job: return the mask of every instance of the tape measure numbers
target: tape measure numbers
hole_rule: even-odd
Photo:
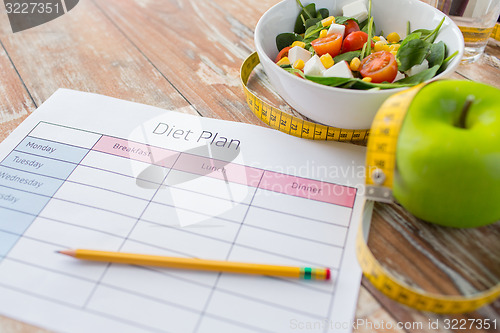
[[[343,129],[316,123],[297,118],[270,105],[262,100],[249,90],[247,86],[248,80],[252,71],[260,62],[258,55],[255,51],[243,62],[240,71],[241,82],[246,95],[246,100],[250,108],[257,117],[274,129],[298,137],[315,140],[340,141],[344,141],[348,142],[355,141],[364,141],[368,136],[368,130],[363,130]]]
[[[392,189],[395,166],[395,158],[397,138],[408,108],[413,98],[424,85],[423,83],[416,86],[393,95],[383,103],[376,114],[372,123],[371,136],[368,141],[367,150],[365,175],[366,185],[366,197],[370,200],[385,202],[392,202]]]
[[[247,82],[252,71],[259,62],[258,53],[253,53],[243,63],[241,69],[241,78],[248,105],[259,118],[274,129],[299,137],[316,140],[352,141],[368,139],[366,161],[366,196],[368,200],[387,202],[393,202],[392,191],[395,169],[395,160],[398,136],[409,106],[413,98],[426,84],[421,84],[394,94],[383,103],[375,116],[368,138],[368,130],[346,130],[308,122],[290,115],[264,102],[248,89]],[[370,218],[364,218],[357,235],[356,248],[358,260],[365,276],[377,289],[390,298],[417,310],[432,312],[442,314],[448,314],[472,312],[480,307],[490,303],[500,296],[500,283],[486,291],[468,296],[448,296],[429,293],[410,286],[401,281],[384,268],[368,248],[366,237]],[[367,205],[374,203],[367,201]]]

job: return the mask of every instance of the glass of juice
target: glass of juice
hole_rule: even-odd
[[[457,25],[463,33],[465,45],[465,51],[462,60],[463,63],[471,63],[477,61],[483,53],[489,38],[498,19],[500,14],[500,0],[422,0],[425,2],[437,8],[452,19]]]

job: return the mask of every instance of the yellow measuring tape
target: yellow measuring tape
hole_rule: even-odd
[[[408,108],[413,98],[425,84],[421,84],[393,95],[383,103],[375,117],[368,138],[368,130],[346,130],[308,122],[288,114],[274,107],[263,101],[248,89],[247,84],[250,74],[259,62],[258,54],[252,53],[243,63],[241,69],[241,82],[246,94],[247,102],[251,109],[260,119],[273,128],[298,137],[316,140],[354,141],[368,139],[366,162],[366,196],[368,200],[387,202],[392,202],[392,188],[395,170],[395,156],[398,135]],[[369,220],[361,224],[356,243],[357,257],[364,274],[369,281],[380,291],[390,298],[417,310],[446,314],[472,312],[480,307],[490,303],[500,296],[500,283],[489,290],[468,296],[449,296],[434,294],[409,286],[394,276],[380,264],[369,249],[365,236]]]
[[[417,310],[442,314],[455,314],[472,312],[485,305],[489,304],[495,300],[500,296],[500,283],[485,291],[467,296],[449,296],[431,293],[409,286],[393,275],[389,271],[383,267],[368,248],[366,239],[361,225],[357,235],[356,248],[357,258],[365,276],[372,284],[376,288],[388,297],[400,303]]]
[[[500,23],[496,23],[495,27],[494,27],[492,32],[490,36],[490,37],[496,39],[494,40],[500,41]]]
[[[366,180],[366,197],[370,200],[385,202],[392,202],[392,189],[395,166],[395,158],[397,139],[401,127],[408,108],[413,98],[424,84],[421,84],[393,95],[383,103],[376,114],[372,123],[371,132],[372,138],[368,139],[367,149],[365,182]]]
[[[298,137],[316,140],[339,141],[364,141],[368,136],[368,130],[363,130],[343,129],[316,123],[297,118],[264,102],[248,89],[247,85],[250,75],[253,70],[260,62],[258,55],[255,51],[243,63],[240,70],[241,82],[245,92],[247,102],[250,108],[257,117],[274,129],[278,130],[291,135]]]

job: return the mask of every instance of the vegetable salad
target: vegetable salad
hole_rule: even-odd
[[[409,21],[407,27],[407,36],[403,39],[395,32],[391,32],[386,35],[382,32],[375,34],[374,19],[371,15],[371,0],[366,8],[364,0],[359,0],[344,6],[342,16],[330,16],[328,9],[322,8],[317,10],[314,3],[303,6],[300,0],[296,0],[301,9],[295,23],[294,32],[281,33],[276,38],[276,44],[279,52],[275,60],[276,64],[295,75],[321,84],[345,88],[362,89],[385,89],[412,86],[430,79],[444,70],[447,64],[458,52],[446,57],[447,50],[443,41],[435,42],[444,18],[434,30],[420,29],[411,32]]]

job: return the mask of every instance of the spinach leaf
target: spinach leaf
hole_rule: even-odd
[[[307,19],[304,24],[306,30],[305,30],[306,32],[308,28],[312,27],[316,27],[317,23],[318,23],[322,20],[319,18],[313,18],[311,19]]]
[[[410,41],[416,39],[420,39],[421,35],[421,33],[417,32],[413,33],[412,33],[406,36],[400,44],[400,48],[407,44]]]
[[[430,79],[435,76],[440,66],[441,65],[436,65],[434,66],[429,68],[416,74],[399,80],[393,83],[396,84],[411,84],[415,85],[423,82]]]
[[[418,29],[412,32],[413,35],[413,33],[417,34],[421,34],[419,38],[425,41],[429,41],[430,43],[434,43],[435,40],[441,27],[444,22],[445,18],[443,18],[435,29],[431,30],[427,29]],[[408,22],[407,27],[408,32],[410,28],[410,22]]]
[[[353,88],[351,89],[357,89],[355,88],[354,87],[357,82],[356,80],[350,80],[350,81],[342,85],[338,86],[340,88],[349,89]]]
[[[445,19],[444,16],[443,18],[435,29],[431,31],[429,30],[423,29],[419,29],[414,32],[419,32],[421,33],[421,37],[423,40],[427,40],[431,43],[435,43],[434,42],[443,23]]]
[[[446,58],[444,59],[443,64],[444,65],[452,59],[458,54],[458,50],[455,51],[455,52]]]
[[[421,35],[420,39],[421,38],[424,39],[429,36],[432,32],[432,30],[424,29],[418,29],[412,32],[413,33],[417,33]]]
[[[284,48],[291,45],[294,41],[301,41],[303,40],[302,36],[299,35],[295,33],[282,33],[276,36],[276,44],[278,51],[280,51]]]
[[[369,24],[369,19],[366,20],[362,22],[359,26],[361,31],[362,31],[368,34]],[[375,29],[375,25],[373,22],[373,31],[377,31]],[[378,35],[383,35],[383,32],[382,32]]]
[[[322,25],[321,20],[314,25],[309,27],[304,34],[304,38],[303,40],[306,44],[305,48],[307,49],[310,47],[310,43],[314,40],[318,38],[319,38],[320,31],[324,29]]]
[[[362,59],[366,57],[371,54],[371,41],[373,37],[374,25],[373,21],[373,17],[370,17],[367,26],[368,26],[368,30],[367,35],[368,35],[367,40],[367,42],[365,42],[361,51],[360,59]]]
[[[316,17],[321,19],[325,19],[325,18],[329,17],[329,10],[325,8],[322,8],[318,10]]]
[[[306,79],[308,79],[314,82],[325,85],[334,87],[339,86],[351,81],[352,80],[351,78],[333,77],[312,76],[306,75]]]
[[[429,64],[429,67],[433,67],[433,66],[437,65],[441,66],[445,58],[446,48],[446,47],[443,41],[439,41],[441,42],[435,43],[430,46],[429,53],[426,58]]]
[[[365,82],[358,78],[327,77],[314,76],[310,76],[306,75],[305,78],[320,84],[336,87],[347,88],[351,88],[364,90],[371,89],[390,89],[394,88],[407,87],[415,85],[414,83],[377,83]]]
[[[412,39],[404,45],[400,47],[397,54],[396,59],[398,63],[398,69],[401,71],[406,71],[415,65],[421,64],[426,57],[429,51],[431,43],[418,39]]]
[[[349,20],[354,20],[359,26],[359,22],[355,19],[351,17],[340,16],[336,16],[338,17],[335,17],[335,23],[338,24],[347,24],[345,23]]]
[[[319,33],[318,35],[315,35],[303,40],[303,41],[305,44],[304,48],[312,52],[315,49],[313,48],[312,47],[311,42],[318,38]]]
[[[346,61],[350,62],[354,57],[359,57],[361,53],[361,50],[357,50],[355,51],[351,51],[344,53],[340,54],[333,58],[334,62],[337,63],[341,61]]]
[[[315,35],[319,35],[319,32],[325,28],[322,25],[321,21],[320,21],[315,24],[307,28],[304,34],[304,39],[310,38],[311,36]]]
[[[364,90],[373,89],[391,89],[405,87],[413,86],[415,84],[411,84],[389,83],[388,82],[382,83],[373,83],[364,81],[360,79],[354,79],[355,81],[351,88],[356,89]]]
[[[372,30],[374,33],[375,29],[375,28],[372,15],[371,13],[372,9],[372,0],[369,0],[368,3],[368,15],[367,19],[360,23],[358,25],[361,31],[362,31],[368,34],[369,36],[370,27],[374,30]],[[367,39],[370,40],[371,40],[371,38]]]
[[[454,53],[447,57],[443,60],[442,64],[437,73],[439,74],[440,73],[445,70],[448,62],[452,59],[458,54],[458,50],[457,49]]]
[[[311,19],[315,17],[316,15],[316,8],[314,3],[312,3],[304,7],[300,4],[301,5],[302,9],[297,18],[295,23],[294,30],[295,33],[300,34],[304,33],[306,28],[305,27],[305,23],[307,19]],[[297,2],[300,3],[300,1]]]
[[[365,32],[366,33],[367,33],[368,27],[368,25],[369,19],[368,19],[364,20],[365,21],[359,23],[358,25],[361,31]]]

